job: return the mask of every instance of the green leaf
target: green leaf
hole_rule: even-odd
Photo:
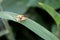
[[[39,3],[39,6],[48,12],[49,15],[53,18],[56,23],[58,30],[58,35],[60,35],[60,14],[54,10],[51,6],[41,3]]]
[[[26,19],[28,20],[21,22],[21,24],[25,25],[25,26],[34,32],[38,35],[42,37],[43,39],[48,40],[57,40],[59,39],[55,39],[53,34],[51,33],[42,26],[35,22],[30,19]]]
[[[10,25],[8,24],[8,20],[4,19],[2,19],[2,21],[5,27],[5,29],[9,31],[8,34],[6,34],[7,39],[10,40],[15,40],[15,37],[12,31],[12,29]]]
[[[53,18],[57,25],[60,24],[60,14],[57,12],[50,6],[39,2],[40,3],[38,3],[40,7],[47,11],[49,15]]]
[[[46,29],[42,26],[32,20],[28,18],[27,19],[27,20],[19,22],[17,23],[19,23],[25,26],[29,29],[35,33],[39,36],[46,40],[60,40],[58,38]],[[18,21],[16,21],[16,17],[18,14],[10,12],[0,12],[0,18],[12,20],[16,22]]]

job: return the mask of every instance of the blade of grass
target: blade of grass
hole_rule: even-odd
[[[60,37],[60,14],[58,13],[50,6],[39,2],[39,4],[38,2],[39,6],[48,12],[48,14],[50,14],[56,23],[59,33],[59,39]]]
[[[9,33],[9,31],[8,30],[4,30],[0,32],[0,37]]]
[[[46,29],[45,28],[34,21],[28,18],[27,19],[27,20],[21,22],[17,22],[19,23],[25,26],[29,29],[35,33],[39,36],[46,40],[59,40],[57,37]],[[16,21],[16,17],[18,14],[10,12],[0,12],[0,18],[12,20],[16,22],[18,21]],[[4,14],[5,14],[5,15],[4,16]],[[9,16],[8,17],[8,15],[9,15]]]
[[[60,24],[60,14],[58,13],[50,6],[39,2],[40,3],[38,3],[40,7],[47,11],[49,15],[51,15],[54,20],[55,20],[56,24]]]
[[[46,40],[59,40],[54,38],[55,36],[44,28],[44,27],[35,22],[30,19],[25,20],[27,21],[19,22],[24,25],[28,28],[34,32],[38,35],[45,39]]]
[[[15,38],[11,28],[9,25],[7,20],[6,19],[2,19],[2,21],[5,27],[5,29],[9,31],[8,35],[7,33],[6,36],[8,39],[9,40],[15,40]]]

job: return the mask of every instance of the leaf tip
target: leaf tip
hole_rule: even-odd
[[[39,2],[38,3],[39,5],[43,5],[43,3]]]

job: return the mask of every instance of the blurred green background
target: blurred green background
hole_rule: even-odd
[[[57,30],[56,24],[53,18],[49,15],[47,11],[41,8],[38,7],[40,6],[36,3],[41,2],[52,7],[52,9],[53,7],[55,11],[59,13],[60,11],[60,0],[3,0],[0,6],[2,7],[3,11],[13,12],[19,14],[23,14],[27,17],[38,23],[43,26],[45,27],[43,28],[45,28],[55,35],[55,36],[59,36],[57,34],[58,31]],[[11,20],[8,20],[9,25],[11,28],[15,38],[15,40],[44,40],[44,39],[40,37],[32,31],[24,26],[24,25],[18,23]],[[6,30],[5,26],[0,18],[0,31],[2,31]],[[0,40],[8,40],[8,39],[5,33],[1,38],[0,36]],[[11,40],[10,38],[9,40]]]

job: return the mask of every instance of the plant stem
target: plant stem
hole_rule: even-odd
[[[12,30],[8,23],[8,20],[2,19],[3,24],[4,22],[5,29],[9,31],[8,35],[7,33],[6,36],[8,39],[9,40],[15,40]]]

